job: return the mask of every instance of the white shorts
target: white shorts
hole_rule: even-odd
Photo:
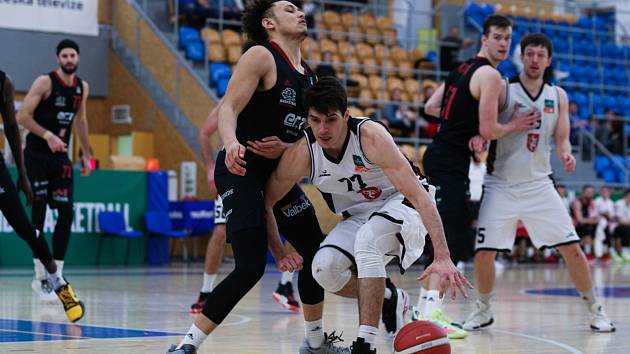
[[[217,225],[222,224],[226,224],[226,219],[223,208],[223,203],[221,198],[218,194],[217,196],[214,205],[214,224]]]
[[[384,265],[396,258],[402,272],[410,266],[421,256],[424,246],[424,242],[427,231],[421,220],[420,216],[416,210],[403,204],[404,197],[400,193],[396,193],[388,199],[381,208],[370,214],[364,214],[354,215],[349,218],[338,223],[320,245],[320,248],[331,247],[343,253],[349,260],[349,267],[356,266],[354,255],[354,248],[356,236],[360,228],[367,227],[380,231],[374,237],[381,238],[385,237],[385,240],[373,240],[380,246],[384,259]]]
[[[509,251],[513,249],[518,220],[522,221],[533,244],[538,248],[547,247],[553,247],[580,241],[572,223],[571,219],[559,195],[555,189],[551,180],[547,179],[508,186],[496,185],[485,185],[479,213],[478,228],[475,244],[475,250],[488,250]]]

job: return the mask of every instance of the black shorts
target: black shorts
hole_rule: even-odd
[[[577,225],[576,226],[576,231],[579,237],[581,238],[585,236],[589,236],[594,237],[595,235],[596,225],[590,224],[579,224]]]
[[[73,169],[71,161],[65,153],[55,153],[57,154],[37,152],[27,148],[24,152],[24,160],[27,174],[31,184],[35,202],[41,201],[45,201],[53,208],[66,203],[73,203]]]

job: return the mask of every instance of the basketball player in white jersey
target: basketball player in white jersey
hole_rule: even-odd
[[[351,118],[348,113],[346,92],[337,79],[325,76],[304,93],[304,105],[308,112],[309,127],[305,131],[305,137],[286,150],[266,186],[265,195],[270,249],[282,248],[274,218],[270,214],[274,205],[294,184],[305,176],[310,176],[312,183],[319,189],[331,210],[346,217],[325,238],[312,262],[313,276],[325,290],[346,297],[358,297],[360,325],[357,338],[351,348],[353,354],[376,353],[374,342],[384,299],[394,294],[387,294],[385,265],[395,259],[402,272],[415,262],[423,251],[425,234],[429,233],[435,249],[435,260],[418,279],[422,279],[433,273],[440,275],[440,296],[451,286],[451,297],[455,297],[457,287],[467,297],[465,287],[470,286],[451,261],[441,221],[434,200],[429,191],[433,187],[421,181],[395,144],[391,136],[383,126],[371,120]],[[403,322],[404,293],[397,289],[398,323]]]
[[[590,327],[597,332],[611,332],[616,329],[604,312],[601,304],[597,302],[589,268],[584,254],[579,246],[579,238],[551,179],[550,155],[553,143],[566,172],[574,172],[576,161],[572,155],[569,139],[570,127],[568,115],[568,97],[563,89],[543,81],[544,70],[551,64],[552,44],[545,35],[537,33],[524,36],[520,44],[524,69],[517,77],[511,79],[506,90],[507,109],[499,115],[498,121],[503,124],[510,120],[514,110],[528,111],[537,110],[542,115],[539,124],[529,130],[508,134],[491,143],[487,164],[488,172],[484,180],[484,193],[480,209],[476,242],[475,269],[478,293],[477,308],[465,321],[462,327],[466,330],[477,330],[491,325],[494,321],[490,303],[495,280],[494,261],[497,251],[510,251],[513,247],[518,219],[522,220],[535,247],[556,247],[565,260],[571,278],[591,315]]]

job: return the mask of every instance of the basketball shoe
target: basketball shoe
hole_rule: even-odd
[[[85,309],[84,305],[76,295],[73,290],[69,283],[64,284],[66,285],[61,286],[57,289],[55,291],[59,299],[62,303],[67,317],[71,322],[75,322],[79,320],[83,317],[85,313]]]
[[[300,303],[296,300],[294,296],[293,287],[291,282],[288,282],[285,284],[278,283],[277,289],[272,293],[272,297],[279,305],[288,310],[294,312],[299,312],[300,308]]]
[[[210,293],[200,292],[197,301],[191,305],[190,310],[190,312],[194,314],[201,313],[205,304]]]
[[[169,354],[169,353],[174,354],[195,354],[197,353],[196,348],[192,345],[188,344],[184,344],[181,348],[177,349],[177,345],[173,344],[170,348],[166,353]]]
[[[351,354],[376,354],[376,349],[370,349],[370,345],[369,343],[365,343],[364,338],[357,338],[357,340],[351,344]]]
[[[476,300],[477,309],[464,321],[463,325],[463,329],[468,331],[472,331],[481,329],[489,326],[494,323],[493,314],[490,309],[490,305],[486,304],[479,300]]]
[[[591,306],[589,311],[591,315],[590,328],[597,332],[615,332],[616,329],[613,323],[609,319],[603,310],[601,304],[596,303]]]
[[[404,317],[408,308],[410,307],[409,296],[405,290],[396,288],[389,278],[386,278],[386,288],[390,290],[392,295],[389,299],[384,299],[382,309],[382,320],[386,330],[390,334],[395,334],[404,324]]]
[[[311,348],[306,338],[305,337],[299,349],[298,353],[301,354],[349,354],[351,353],[349,348],[337,346],[335,344],[344,341],[341,339],[341,335],[337,336],[334,331],[330,334],[324,334],[325,340],[319,348]],[[187,352],[182,354],[188,354]]]
[[[38,295],[39,299],[47,303],[54,303],[57,301],[57,297],[50,282],[46,279],[41,280],[33,279],[31,286],[32,290]]]
[[[446,331],[448,339],[463,339],[467,337],[468,333],[463,329],[456,326],[452,320],[440,309],[435,309],[429,316],[428,320],[444,329]]]

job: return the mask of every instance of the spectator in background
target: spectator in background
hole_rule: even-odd
[[[564,185],[557,185],[556,188],[566,209],[569,214],[571,214],[571,201],[569,197],[568,196],[566,188]]]
[[[601,143],[607,150],[611,151],[613,144],[611,137],[612,131],[612,121],[607,119],[603,120],[600,120],[593,116],[591,122],[595,139]],[[599,147],[596,147],[596,153],[599,154],[604,154]]]
[[[623,198],[619,200],[615,203],[615,214],[618,224],[613,233],[613,239],[614,249],[611,249],[611,256],[616,263],[630,262],[630,249],[628,248],[630,241],[630,189],[625,189]]]
[[[392,91],[391,100],[394,101],[383,108],[383,113],[388,123],[389,128],[400,131],[399,137],[411,137],[415,132],[416,118],[416,114],[409,109],[409,107],[401,104],[402,100],[402,91],[397,88]],[[393,131],[391,135],[395,135]]]
[[[615,112],[611,109],[607,109],[605,113],[605,120],[609,127],[610,131],[610,152],[614,154],[623,154],[623,130],[622,132],[623,125],[621,121],[617,116]]]
[[[460,63],[458,58],[460,49],[468,48],[473,42],[469,39],[460,39],[460,31],[458,26],[452,26],[449,31],[447,36],[442,39],[442,43],[440,47],[440,71],[450,71],[456,68]]]
[[[333,56],[331,51],[323,51],[322,63],[318,64],[317,68],[316,68],[315,72],[318,78],[321,78],[325,76],[332,76],[336,78],[337,74],[335,69],[332,64]]]
[[[615,207],[614,203],[610,197],[611,192],[609,187],[605,186],[602,186],[598,197],[594,199],[594,202],[600,217],[600,221],[597,225],[595,232],[594,253],[604,261],[608,261],[610,258],[608,248],[604,244],[611,245],[611,238],[613,227],[615,223]]]
[[[593,251],[592,247],[595,230],[600,218],[593,199],[594,193],[594,188],[590,185],[584,185],[581,196],[573,202],[572,209],[576,224],[576,231],[581,240],[587,260],[590,262],[594,261]]]
[[[418,119],[420,123],[423,127],[421,137],[424,138],[432,138],[436,135],[439,128],[439,118],[432,116],[428,114],[424,111],[424,105],[435,92],[436,86],[432,83],[425,83],[423,86],[423,90],[421,94],[422,98],[423,106],[419,108]]]

